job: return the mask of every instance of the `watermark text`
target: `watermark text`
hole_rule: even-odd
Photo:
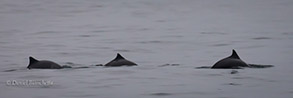
[[[51,86],[55,83],[53,81],[47,80],[7,80],[6,83],[7,86],[25,86],[29,87],[40,86]]]

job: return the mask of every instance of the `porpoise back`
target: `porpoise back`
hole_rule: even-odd
[[[29,65],[26,67],[29,69],[61,69],[62,67],[58,64],[54,62],[46,60],[38,60],[32,57],[29,57]]]
[[[123,57],[118,53],[117,54],[116,58],[104,65],[104,66],[109,67],[113,67],[128,66],[136,66],[137,64],[133,62],[128,60]]]
[[[212,67],[214,69],[235,69],[243,67],[248,67],[249,65],[247,64],[243,61],[242,61],[234,49],[233,50],[232,55],[221,60],[215,63]]]

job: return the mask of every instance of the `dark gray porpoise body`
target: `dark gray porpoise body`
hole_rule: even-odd
[[[45,60],[39,60],[41,61],[34,59],[36,58],[30,57],[29,58],[29,64],[27,68],[30,69],[61,69],[62,67],[58,64],[54,62]]]
[[[136,66],[137,64],[128,60],[127,60],[118,53],[117,54],[116,58],[104,65],[104,66],[109,67],[113,67],[128,66]]]
[[[242,61],[238,55],[234,49],[232,55],[217,62],[211,67],[214,69],[233,69],[244,67],[248,67],[249,65],[247,64],[243,61]]]

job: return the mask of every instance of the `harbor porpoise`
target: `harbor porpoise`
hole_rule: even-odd
[[[214,64],[212,67],[212,69],[235,69],[243,67],[249,67],[249,65],[240,59],[240,58],[234,49],[233,50],[232,55],[223,59],[222,59]]]
[[[104,65],[104,66],[109,67],[113,67],[128,66],[136,66],[137,64],[133,62],[128,60],[123,57],[118,53],[117,54],[116,58]]]
[[[29,65],[26,67],[29,69],[61,69],[62,67],[58,64],[54,62],[46,60],[38,60],[32,57],[29,57]]]

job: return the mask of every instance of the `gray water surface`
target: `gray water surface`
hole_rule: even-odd
[[[34,0],[33,0],[0,0],[0,98],[49,98],[53,97],[66,98],[79,98],[83,97],[90,98],[152,98],[157,97],[180,98],[291,98],[293,94],[292,78],[293,70],[292,66],[293,62],[293,43],[293,0],[287,0]],[[196,67],[211,66],[217,61],[231,54],[232,48],[236,50],[241,59],[248,63],[255,64],[274,65],[274,67],[262,69],[254,69],[250,68],[221,70],[203,69],[196,69]],[[26,70],[29,55],[41,60],[51,60],[62,65],[70,65],[74,67],[85,67],[78,69],[44,70]],[[94,65],[106,63],[114,58],[116,53],[120,53],[127,59],[137,63],[137,67],[126,67],[106,68]],[[45,82],[48,84],[21,85],[8,85],[12,81],[24,82],[29,81]]]

